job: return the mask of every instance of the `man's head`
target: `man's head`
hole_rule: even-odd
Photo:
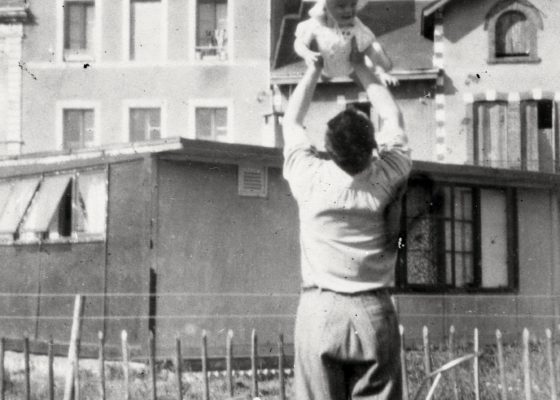
[[[338,114],[327,123],[327,130],[325,140],[325,147],[334,162],[342,169],[350,175],[355,175],[366,169],[370,163],[373,149],[377,147],[374,137],[374,130],[373,125],[366,114],[353,108],[348,108]]]

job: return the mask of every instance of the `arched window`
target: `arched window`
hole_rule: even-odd
[[[540,62],[537,53],[537,33],[538,29],[543,29],[543,23],[542,18],[538,10],[527,0],[502,0],[495,4],[486,16],[486,22],[485,27],[488,31],[489,35],[489,63],[525,62]]]
[[[496,22],[495,35],[495,53],[496,57],[505,57],[530,56],[530,45],[529,41],[530,33],[530,22],[524,14],[518,11],[509,11],[501,15]]]

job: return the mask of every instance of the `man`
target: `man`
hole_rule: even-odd
[[[396,260],[400,197],[411,169],[411,160],[399,110],[389,90],[374,81],[366,88],[372,104],[382,119],[382,127],[375,141],[372,123],[366,115],[353,109],[343,111],[328,121],[325,139],[325,147],[330,159],[318,156],[311,146],[303,125],[322,67],[320,61],[309,67],[290,98],[284,118],[284,173],[299,207],[302,280],[302,292],[297,313],[295,333],[295,391],[297,400],[314,399],[401,399],[402,392],[398,322],[388,289],[394,285],[394,270]],[[354,68],[357,74],[363,73],[365,66],[359,56]],[[379,154],[373,157],[375,148]]]

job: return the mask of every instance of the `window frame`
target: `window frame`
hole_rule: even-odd
[[[219,142],[230,143],[235,143],[235,137],[233,128],[234,126],[234,122],[233,99],[193,99],[189,101],[189,109],[188,114],[189,120],[187,138],[198,140],[205,140],[197,138],[196,125],[196,110],[199,108],[226,108],[227,122],[227,130],[226,139]]]
[[[488,64],[534,63],[542,62],[538,55],[538,29],[543,29],[543,24],[542,19],[537,9],[530,5],[518,1],[512,2],[509,0],[503,0],[494,5],[487,15],[486,18],[485,28],[488,32]],[[527,20],[527,38],[529,46],[529,55],[499,56],[496,53],[496,27],[499,20],[503,15],[512,12],[516,12],[524,15]]]
[[[124,62],[145,65],[150,65],[165,64],[168,60],[168,29],[169,23],[168,12],[169,14],[168,0],[159,0],[161,4],[161,16],[160,22],[162,31],[161,32],[161,43],[159,56],[150,61],[139,61],[131,58],[131,43],[132,39],[131,34],[131,30],[132,26],[131,21],[131,13],[132,9],[131,4],[134,1],[143,1],[141,0],[124,0],[122,3],[122,59]]]
[[[167,102],[162,99],[127,99],[123,101],[122,112],[122,142],[135,143],[130,141],[130,113],[132,109],[151,109],[156,108],[160,109],[160,138],[163,139],[167,137]]]
[[[437,245],[435,257],[438,263],[437,270],[437,279],[438,283],[434,285],[412,284],[407,284],[407,210],[406,203],[407,195],[403,196],[402,203],[401,228],[396,273],[396,286],[398,291],[404,293],[439,293],[454,294],[477,293],[516,293],[519,289],[518,223],[517,196],[517,188],[509,186],[500,186],[487,184],[465,183],[458,181],[447,180],[432,182],[432,196],[446,187],[472,188],[473,246],[473,269],[474,285],[462,287],[451,286],[446,283],[445,244],[441,239],[436,240]],[[507,252],[506,262],[507,266],[508,282],[505,287],[482,287],[482,269],[483,271],[481,248],[481,216],[480,191],[485,190],[504,190],[506,198],[506,226],[507,236],[506,240]],[[438,225],[436,229],[440,230],[444,219],[443,212],[438,215],[432,215]],[[409,181],[417,184],[423,181],[422,177],[413,178]]]
[[[7,234],[0,234],[0,246],[22,245],[45,244],[58,244],[77,243],[102,242],[106,240],[108,232],[107,218],[109,210],[109,177],[107,165],[99,165],[82,168],[74,168],[66,170],[54,171],[29,175],[3,178],[0,182],[7,182],[35,178],[39,179],[39,183],[35,188],[33,193],[26,205],[24,212],[19,220],[17,228],[13,235]],[[72,193],[71,204],[71,211],[72,219],[70,236],[49,237],[49,229],[43,232],[24,231],[22,236],[22,229],[38,195],[41,189],[41,183],[50,177],[60,175],[72,175],[69,184]],[[90,173],[93,171],[99,173],[103,178],[105,192],[104,203],[104,233],[95,233],[79,232],[75,230],[75,222],[73,221],[75,213],[74,203],[76,198],[76,194],[80,174]],[[56,208],[60,207],[60,203],[64,195],[64,193]],[[55,218],[56,210],[50,218]]]
[[[102,23],[103,19],[102,0],[56,0],[57,18],[57,29],[56,34],[57,38],[56,43],[56,60],[60,63],[67,63],[100,62],[102,54]],[[65,3],[93,3],[95,18],[92,41],[93,45],[91,50],[80,54],[68,57],[66,55],[65,43],[66,37],[66,18]]]
[[[101,120],[100,117],[100,103],[96,101],[84,100],[65,100],[56,102],[55,109],[56,107],[55,116],[56,116],[55,129],[56,149],[58,150],[74,152],[84,148],[90,148],[100,146],[100,124]],[[64,146],[64,112],[67,110],[89,110],[89,109],[93,110],[94,116],[94,126],[93,139],[90,145],[79,149],[66,149]]]
[[[209,58],[199,57],[196,49],[197,45],[198,19],[199,0],[190,0],[189,13],[189,20],[188,22],[190,27],[189,38],[190,36],[189,45],[189,59],[194,62],[199,63],[217,63],[221,64],[226,63],[231,63],[234,59],[234,30],[235,26],[234,19],[234,0],[227,0],[227,35],[227,43],[225,47],[227,56],[223,59],[216,57]]]

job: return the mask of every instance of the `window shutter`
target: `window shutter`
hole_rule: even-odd
[[[239,173],[238,190],[240,196],[259,197],[267,197],[267,171],[266,167],[239,167]]]

